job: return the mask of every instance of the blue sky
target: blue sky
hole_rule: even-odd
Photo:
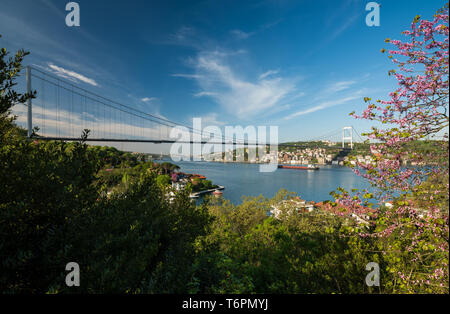
[[[81,10],[81,27],[69,27],[65,26],[65,0],[1,0],[0,13],[0,45],[11,50],[25,48],[33,53],[27,58],[27,63],[36,65],[61,75],[69,75],[82,87],[136,108],[175,121],[191,125],[193,117],[202,117],[205,124],[224,125],[279,125],[280,141],[310,139],[347,125],[352,125],[361,132],[370,128],[369,122],[352,119],[348,114],[354,110],[359,112],[365,109],[363,97],[384,98],[395,86],[395,80],[387,76],[387,72],[393,67],[386,55],[380,53],[380,49],[389,47],[384,41],[386,37],[399,39],[417,13],[428,19],[445,3],[441,0],[380,0],[381,27],[369,27],[365,24],[367,0],[249,1],[146,1],[130,0],[126,1],[78,0]]]

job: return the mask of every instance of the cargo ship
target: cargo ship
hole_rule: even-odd
[[[278,168],[281,169],[287,169],[304,170],[319,170],[320,168],[316,166],[312,165],[302,166],[296,166],[282,165],[278,165]]]

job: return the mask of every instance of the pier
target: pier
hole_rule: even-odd
[[[214,192],[215,191],[220,191],[225,189],[225,187],[220,185],[216,188],[210,189],[197,192],[193,193],[190,194],[190,198],[199,198],[201,195]]]

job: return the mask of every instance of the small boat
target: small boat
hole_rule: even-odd
[[[216,196],[222,196],[223,194],[224,193],[218,190],[215,190],[212,194]]]
[[[320,168],[316,166],[312,165],[302,166],[294,166],[282,165],[278,165],[278,168],[281,169],[286,169],[303,170],[319,170]]]
[[[199,179],[206,179],[206,177],[202,175],[198,174],[191,174],[192,177],[195,177]]]

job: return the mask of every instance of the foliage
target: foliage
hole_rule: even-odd
[[[107,164],[126,166],[135,164],[134,159],[110,148],[89,147],[84,142],[89,132],[84,133],[78,143],[46,142],[24,138],[22,131],[13,125],[14,117],[7,116],[14,103],[26,101],[31,95],[22,95],[10,91],[20,70],[21,54],[11,63],[4,62],[3,58],[6,54],[3,49],[0,65],[2,115],[0,119],[0,223],[0,293],[31,293],[84,292],[135,293],[142,292],[179,293],[188,291],[187,283],[193,270],[191,266],[195,254],[193,245],[196,238],[206,234],[210,219],[205,209],[192,204],[186,193],[179,193],[170,202],[157,183],[155,172],[141,170],[151,165],[140,165],[138,179],[124,180],[128,188],[108,196],[103,193],[105,184],[114,184],[117,178],[110,177],[111,182],[101,182],[97,172]],[[81,269],[81,287],[67,287],[65,283],[66,272],[65,267],[68,262],[78,262]]]
[[[175,165],[168,162],[164,162],[160,165],[162,169],[164,174],[169,174],[173,172],[178,169],[179,169],[179,166]]]
[[[194,178],[192,182],[193,192],[197,192],[211,189],[219,187],[217,185],[211,184],[213,183],[209,180],[197,178]]]
[[[376,254],[367,252],[362,248],[367,248],[370,240],[343,236],[353,223],[347,224],[345,219],[323,212],[303,213],[288,211],[293,208],[285,208],[285,215],[279,219],[267,216],[268,211],[282,199],[286,199],[290,197],[286,191],[281,191],[274,199],[268,200],[261,197],[255,198],[246,198],[241,205],[234,206],[228,201],[212,199],[209,205],[210,211],[215,219],[210,234],[198,240],[198,248],[201,252],[196,264],[197,271],[193,280],[196,288],[195,292],[206,293],[353,293],[370,292],[364,282],[366,274],[365,265],[371,260],[380,261]]]
[[[167,175],[159,175],[156,180],[157,184],[162,188],[169,185],[171,181],[171,178]]]
[[[119,151],[118,150],[115,154],[120,165],[119,167],[113,168],[107,168],[111,165],[105,165],[102,163],[103,168],[97,173],[97,179],[96,185],[105,193],[123,192],[129,188],[129,184],[138,182],[143,173],[154,173],[157,177],[156,179],[162,187],[170,184],[170,179],[169,175],[163,175],[165,172],[161,164],[157,163],[141,161],[137,161],[137,165],[133,166],[123,162],[121,159],[124,153]],[[172,169],[177,169],[178,166],[168,163]],[[90,146],[89,148],[98,151],[95,147]],[[113,148],[115,152],[117,150]]]
[[[389,51],[389,57],[399,69],[388,72],[398,80],[398,88],[391,93],[389,101],[377,100],[376,105],[367,96],[365,100],[369,105],[360,117],[352,113],[355,117],[379,122],[383,125],[391,126],[384,129],[374,128],[368,137],[377,141],[370,146],[375,162],[356,164],[355,172],[368,179],[379,190],[376,195],[363,190],[355,195],[341,190],[342,194],[336,194],[338,204],[350,208],[357,214],[361,211],[361,203],[367,204],[367,198],[376,198],[381,205],[388,200],[393,206],[376,208],[373,216],[373,225],[370,232],[365,232],[361,236],[381,238],[377,243],[377,247],[389,264],[390,279],[386,289],[392,292],[428,292],[448,293],[449,222],[448,217],[449,188],[448,181],[448,165],[449,87],[449,52],[448,3],[435,14],[433,21],[421,20],[421,16],[415,16],[410,29],[402,33],[408,38],[404,41],[386,39],[396,47]],[[443,136],[443,141],[433,141],[433,149],[411,149],[419,143],[424,147],[426,142],[420,141],[431,136]],[[417,165],[429,165],[426,167],[402,167],[402,160],[407,160]]]
[[[17,85],[16,79],[18,78],[20,72],[23,68],[22,65],[23,58],[30,53],[20,49],[13,57],[8,57],[9,53],[5,48],[1,48],[0,51],[0,134],[4,136],[15,136],[19,134],[19,129],[11,127],[15,118],[10,116],[11,112],[11,104],[23,104],[30,98],[35,97],[35,93],[29,94],[21,94],[16,92],[13,87]]]
[[[340,188],[334,211],[299,212],[289,201],[296,195],[282,190],[274,199],[246,198],[238,207],[220,198],[212,198],[200,207],[189,200],[190,187],[167,197],[171,176],[179,167],[169,163],[145,162],[145,156],[122,152],[110,147],[92,147],[85,144],[88,130],[75,143],[45,142],[25,138],[23,129],[16,127],[9,111],[14,104],[23,103],[35,94],[18,94],[13,89],[26,52],[22,51],[6,61],[7,51],[1,49],[0,61],[0,293],[325,293],[448,292],[448,141],[424,142],[424,138],[443,131],[448,125],[448,5],[431,22],[415,18],[411,31],[405,32],[411,42],[389,41],[399,48],[390,53],[406,57],[406,61],[393,60],[405,74],[392,72],[399,82],[400,88],[391,94],[392,100],[371,104],[361,117],[397,127],[385,130],[374,129],[370,135],[380,143],[369,146],[375,157],[375,163],[358,163],[359,171],[381,190],[376,196],[363,191],[353,195]],[[374,289],[364,283],[367,262],[380,263],[382,287]],[[81,287],[65,286],[65,264],[76,261],[81,266]],[[340,209],[371,216],[370,226],[361,225]],[[214,187],[208,179],[192,181],[192,190]],[[401,161],[407,159],[419,163],[428,163],[428,167],[401,167]],[[281,214],[275,218],[269,215],[274,206],[281,207]],[[375,197],[381,206],[371,208],[369,200]],[[414,76],[410,70],[426,70]],[[394,206],[382,206],[388,199]]]
[[[182,285],[189,273],[189,260],[185,265],[174,262],[193,258],[192,245],[194,239],[205,232],[209,218],[205,211],[191,203],[186,194],[178,194],[173,203],[167,201],[155,175],[143,172],[138,182],[132,182],[124,192],[114,194],[110,197],[102,196],[95,187],[99,158],[82,143],[71,145],[63,143],[35,143],[19,138],[14,142],[3,143],[0,150],[1,172],[0,223],[2,268],[0,280],[3,292],[53,292],[74,291],[65,286],[65,264],[73,260],[81,265],[83,283],[76,292],[184,292]]]

